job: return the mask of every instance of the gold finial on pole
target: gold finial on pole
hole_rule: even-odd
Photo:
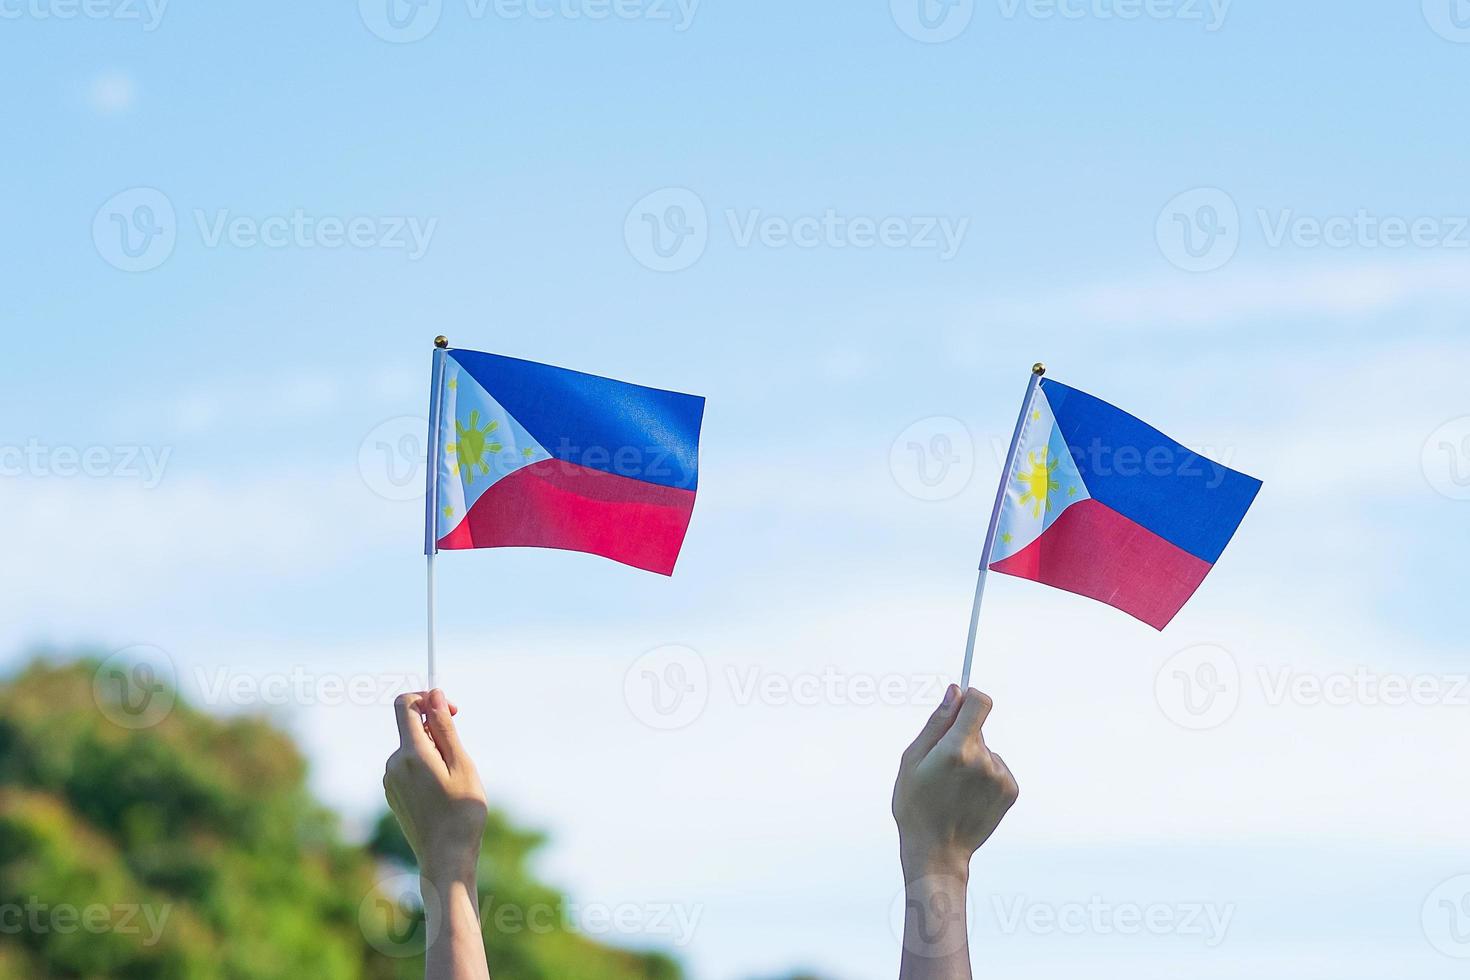
[[[1043,376],[1046,372],[1046,367],[1044,363],[1038,362],[1033,365],[1032,372],[1038,376]]]
[[[447,349],[449,342],[447,337],[443,335],[438,335],[434,341],[434,346],[438,349]]]

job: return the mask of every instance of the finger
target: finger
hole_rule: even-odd
[[[447,767],[452,771],[468,759],[456,730],[449,704],[442,690],[436,689],[429,694],[426,713],[427,717],[426,726],[434,742]]]
[[[959,688],[952,683],[946,690],[941,702],[935,709],[917,736],[904,752],[903,757],[905,762],[915,762],[921,759],[931,751],[954,721],[956,707],[959,701]]]
[[[433,745],[424,729],[423,721],[420,714],[426,707],[426,696],[422,691],[400,694],[395,700],[395,713],[400,736],[400,743],[402,750],[415,752],[421,755],[433,755]]]
[[[954,723],[944,735],[940,742],[945,746],[956,751],[969,740],[981,741],[980,737],[981,729],[993,706],[993,702],[989,696],[971,687],[964,696]]]

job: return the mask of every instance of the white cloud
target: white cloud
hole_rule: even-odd
[[[115,71],[99,75],[93,79],[88,88],[88,102],[95,111],[104,115],[118,115],[131,111],[137,102],[138,86],[132,75],[126,72]]]
[[[1292,316],[1337,317],[1352,324],[1423,299],[1459,307],[1470,294],[1470,262],[1436,258],[1418,261],[1388,262],[1343,262],[1332,264],[1250,266],[1240,262],[1216,273],[1194,275],[1172,272],[1144,279],[1086,284],[1024,297],[1000,298],[980,306],[975,315],[980,322],[1016,326],[1032,324],[1051,326],[1157,328],[1238,325],[1259,319]]]

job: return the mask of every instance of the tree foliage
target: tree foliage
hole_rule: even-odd
[[[421,924],[421,913],[381,891],[385,876],[411,867],[412,857],[391,815],[384,815],[366,846],[345,841],[335,815],[313,800],[306,787],[306,762],[289,737],[261,718],[214,718],[178,700],[158,723],[135,731],[114,723],[98,706],[92,683],[100,664],[86,659],[64,665],[39,659],[0,688],[0,980],[31,980],[41,977],[134,980],[415,980],[422,977],[422,957],[382,935],[372,910],[393,902],[392,919]],[[596,943],[553,914],[539,926],[494,930],[494,914],[499,907],[562,909],[566,898],[529,874],[526,859],[543,840],[495,812],[487,828],[479,873],[488,948],[495,980],[679,980],[679,965],[663,954],[630,952]]]

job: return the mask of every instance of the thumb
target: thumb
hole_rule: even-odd
[[[452,710],[442,690],[436,689],[429,693],[426,715],[426,725],[445,764],[452,772],[467,757],[461,743],[454,723]]]

